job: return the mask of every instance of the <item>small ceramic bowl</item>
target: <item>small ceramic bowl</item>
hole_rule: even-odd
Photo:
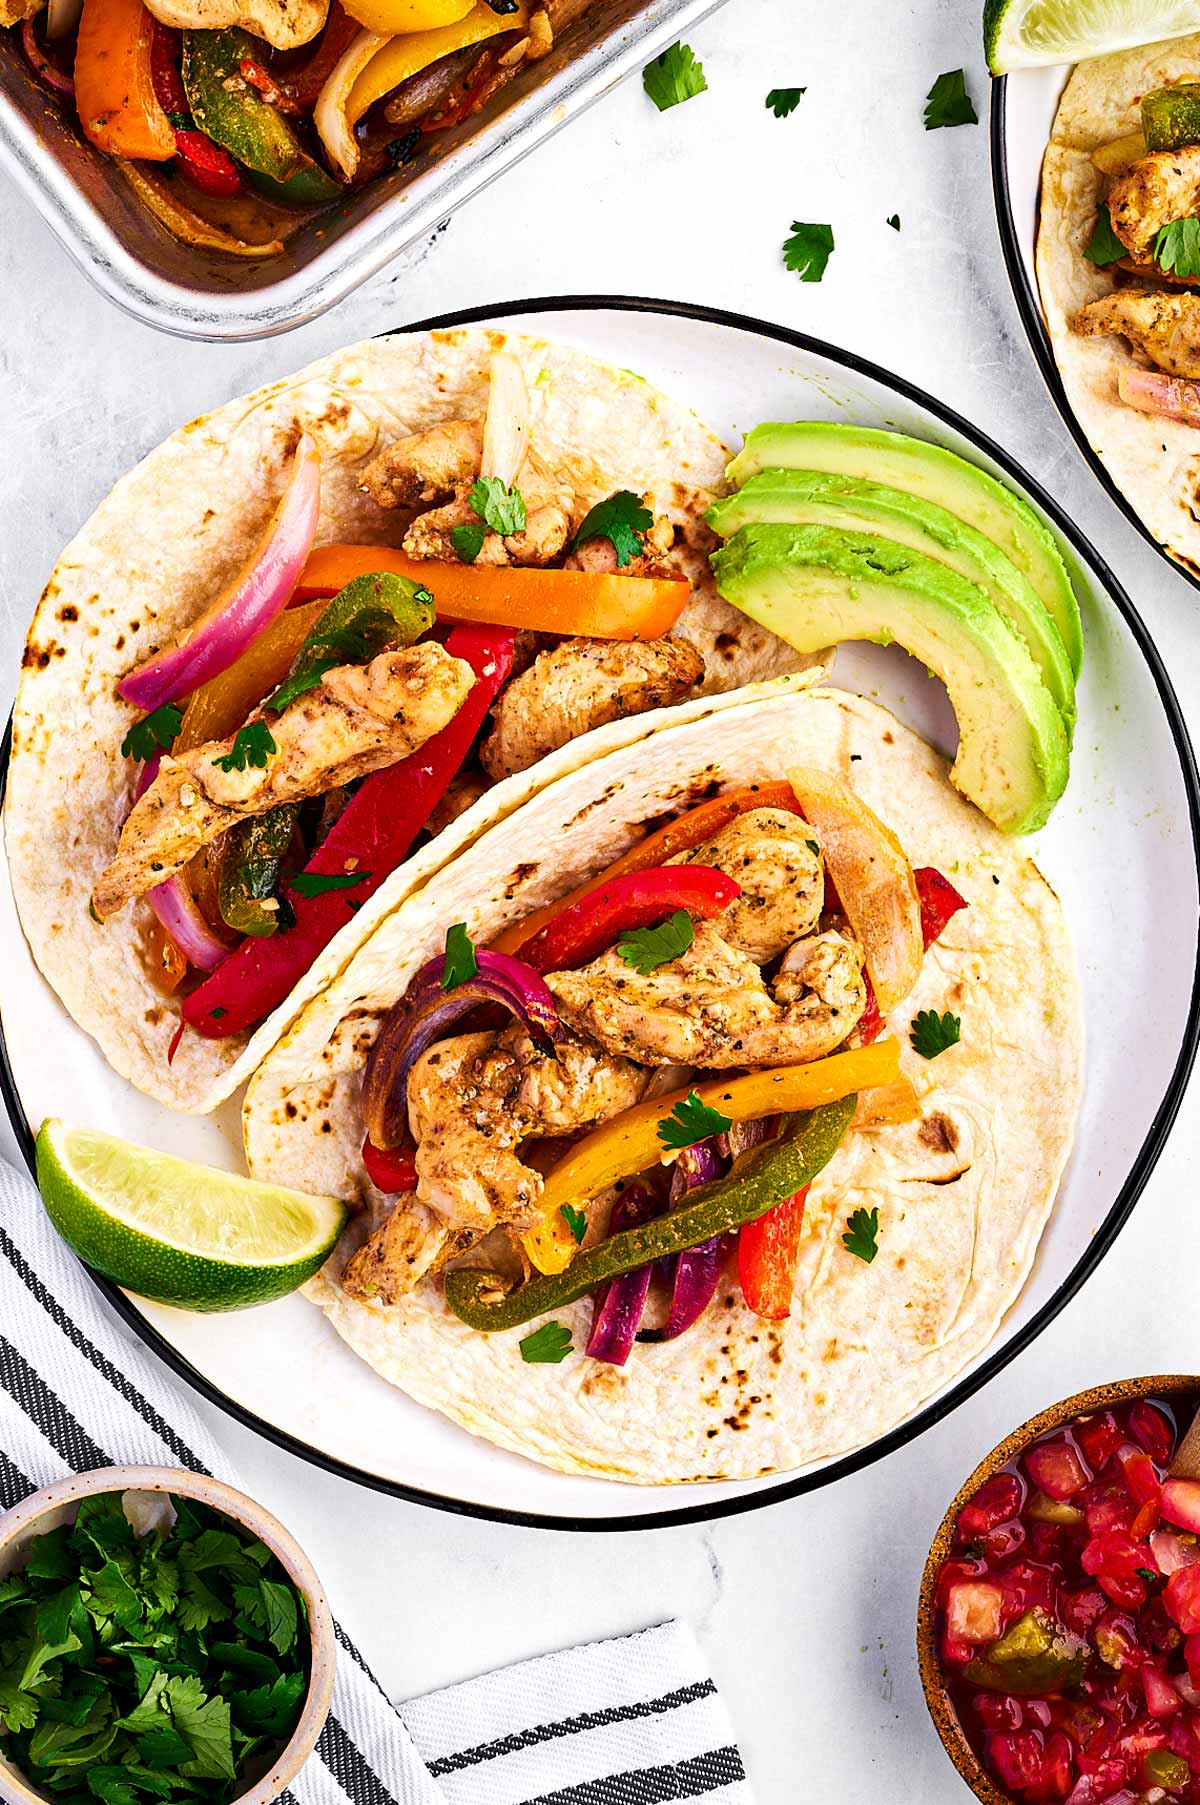
[[[259,1504],[219,1480],[182,1469],[121,1465],[74,1476],[42,1489],[0,1517],[0,1579],[16,1568],[30,1539],[72,1520],[81,1498],[112,1492],[172,1493],[204,1503],[227,1516],[264,1543],[277,1558],[306,1604],[310,1636],[310,1681],[306,1700],[295,1731],[268,1771],[237,1799],[236,1805],[269,1805],[290,1785],[315,1747],[331,1706],[337,1648],[333,1621],[323,1589],[309,1560],[289,1532]],[[0,1759],[0,1800],[6,1805],[46,1805],[46,1799],[28,1784],[26,1777]]]
[[[984,1458],[964,1483],[948,1509],[933,1542],[921,1582],[917,1620],[917,1646],[920,1675],[928,1708],[945,1748],[958,1771],[983,1805],[1012,1805],[1011,1799],[986,1773],[966,1737],[946,1689],[937,1648],[934,1597],[937,1579],[943,1562],[950,1551],[959,1512],[982,1484],[1042,1435],[1080,1416],[1144,1396],[1172,1397],[1200,1393],[1200,1376],[1168,1375],[1132,1379],[1095,1387],[1047,1408],[1014,1431]]]

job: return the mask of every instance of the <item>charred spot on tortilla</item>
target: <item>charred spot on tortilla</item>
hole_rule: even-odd
[[[958,1149],[960,1138],[958,1128],[950,1118],[940,1112],[936,1112],[922,1120],[918,1133],[920,1143],[934,1151],[952,1153]]]

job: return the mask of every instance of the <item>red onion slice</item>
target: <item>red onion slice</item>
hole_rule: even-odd
[[[1118,388],[1121,401],[1139,411],[1160,415],[1193,426],[1200,426],[1200,385],[1165,373],[1137,368],[1121,368],[1118,373]]]
[[[43,50],[37,40],[33,19],[28,18],[23,22],[21,36],[24,53],[38,77],[57,93],[73,98],[75,91],[73,79],[57,68]],[[59,35],[48,31],[49,36]]]
[[[706,1310],[719,1283],[724,1235],[719,1235],[678,1256],[674,1262],[671,1303],[667,1319],[661,1328],[640,1331],[637,1338],[640,1342],[655,1343],[674,1339],[691,1327]],[[714,1141],[710,1139],[683,1150],[675,1161],[668,1204],[672,1209],[696,1186],[710,1182],[721,1175],[723,1163]]]
[[[230,667],[286,606],[310,551],[318,523],[320,500],[320,457],[315,441],[306,433],[299,440],[290,477],[265,532],[249,561],[231,584],[177,642],[163,650],[119,682],[118,691],[126,700],[149,712],[188,693]]]
[[[562,1032],[555,1002],[542,977],[518,958],[485,950],[476,952],[477,975],[447,991],[442,988],[443,959],[429,961],[383,1021],[367,1061],[363,1085],[364,1124],[371,1142],[381,1150],[396,1147],[408,1130],[407,1080],[419,1056],[463,1017],[483,1004],[500,1004],[519,1019],[541,1052],[551,1053]]]
[[[229,953],[230,948],[217,937],[209,926],[181,875],[177,875],[146,892],[146,899],[163,927],[180,950],[192,965],[207,973],[215,969]]]
[[[586,1351],[590,1357],[620,1367],[626,1363],[638,1334],[652,1278],[653,1266],[652,1262],[600,1287],[595,1294],[593,1324]],[[648,1185],[634,1184],[621,1193],[613,1207],[609,1222],[610,1236],[641,1225],[659,1215],[663,1209],[661,1199]]]

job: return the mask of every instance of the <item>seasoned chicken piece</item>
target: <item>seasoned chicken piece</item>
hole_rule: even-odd
[[[488,532],[474,562],[483,565],[517,565],[545,567],[560,555],[570,534],[573,492],[544,470],[531,452],[516,483],[526,507],[526,528],[507,536]],[[409,556],[419,559],[458,563],[462,561],[451,535],[456,527],[479,524],[479,518],[468,498],[474,475],[468,484],[457,491],[451,501],[418,516],[409,526],[402,545]]]
[[[45,0],[0,0],[0,27],[5,27],[22,21],[26,18],[35,16],[45,4]]]
[[[480,750],[480,761],[490,776],[497,780],[530,767],[550,751],[607,722],[678,702],[704,678],[702,656],[685,640],[669,637],[655,641],[628,642],[570,639],[539,655],[525,673],[509,682],[492,711],[493,728]]]
[[[1124,289],[1083,306],[1072,322],[1074,332],[1087,336],[1123,335],[1158,367],[1172,375],[1188,378],[1200,378],[1200,295],[1156,293]]]
[[[662,574],[676,575],[677,571],[664,569],[664,561],[674,545],[675,528],[666,515],[655,515],[651,526],[643,537],[643,553],[622,566],[618,564],[616,549],[611,540],[604,537],[589,538],[575,548],[564,561],[564,568],[575,568],[599,574],[621,574],[639,576]],[[646,505],[653,511],[653,496],[647,496]]]
[[[436,1212],[407,1198],[349,1261],[342,1276],[342,1287],[349,1296],[386,1305],[395,1304],[422,1279],[441,1269],[446,1262],[473,1244],[474,1235],[453,1232]]]
[[[200,29],[213,30],[239,26],[280,50],[291,50],[311,42],[324,26],[329,10],[329,0],[155,0],[147,9],[164,24],[180,29]]]
[[[610,1053],[645,1062],[719,1069],[805,1063],[829,1054],[849,1036],[866,1003],[860,949],[834,932],[798,943],[789,953],[773,996],[751,956],[727,943],[714,922],[696,922],[693,944],[683,956],[644,976],[629,967],[614,948],[580,971],[552,974],[547,979],[563,1021]]]
[[[824,903],[824,873],[811,829],[800,816],[781,809],[761,808],[740,815],[713,837],[674,861],[718,868],[739,883],[742,892],[715,921],[723,939],[762,964],[816,928]]]
[[[274,745],[259,768],[243,757],[244,769],[223,768],[221,761],[235,753],[236,736],[191,748],[176,757],[164,756],[156,779],[135,804],[123,826],[115,859],[97,883],[92,899],[95,912],[102,919],[177,872],[205,845],[238,821],[286,803],[321,794],[409,756],[451,720],[460,709],[475,680],[469,665],[451,656],[434,640],[382,653],[365,666],[339,666],[326,673],[321,682],[266,725]]]
[[[1135,256],[1148,255],[1157,232],[1169,222],[1195,215],[1200,208],[1200,145],[1190,145],[1178,150],[1153,153],[1136,161],[1111,183],[1107,199],[1113,231]]]
[[[358,487],[382,508],[414,507],[467,489],[479,473],[483,441],[483,419],[450,420],[422,432],[396,439],[371,460],[360,476]]]

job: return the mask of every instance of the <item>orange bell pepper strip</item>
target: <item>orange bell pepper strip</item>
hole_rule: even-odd
[[[165,161],[176,155],[175,132],[155,93],[151,59],[156,21],[140,0],[85,0],[78,30],[74,69],[75,101],[83,133],[98,149],[119,158]]]
[[[577,1251],[577,1243],[561,1212],[564,1203],[578,1207],[619,1181],[660,1165],[665,1151],[658,1135],[659,1125],[690,1092],[687,1086],[624,1111],[577,1143],[546,1179],[541,1201],[543,1221],[521,1237],[526,1254],[540,1273],[565,1271]],[[736,1122],[813,1108],[876,1086],[893,1083],[899,1076],[900,1044],[891,1036],[868,1047],[838,1053],[806,1064],[757,1070],[732,1079],[712,1079],[691,1087],[703,1102]]]
[[[603,872],[505,930],[490,943],[492,951],[513,954],[570,907],[625,874],[666,864],[675,856],[710,839],[741,814],[757,808],[775,808],[799,813],[798,805],[788,782],[771,782],[747,787],[715,796],[649,834]]]
[[[296,599],[334,595],[355,577],[386,570],[426,586],[434,596],[439,619],[533,630],[558,635],[620,640],[647,640],[663,637],[675,625],[691,591],[687,578],[655,578],[536,567],[473,565],[413,559],[399,549],[358,545],[329,545],[313,550],[297,585]]]

